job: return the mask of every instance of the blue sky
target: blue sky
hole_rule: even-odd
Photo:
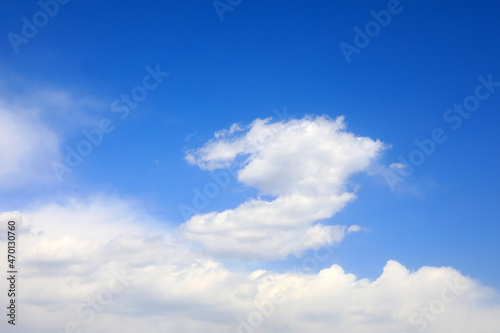
[[[251,163],[260,159],[288,171],[269,146],[244,147],[231,158],[210,156],[226,143],[239,142],[244,146],[256,119],[272,118],[263,128],[284,136],[294,125],[332,132],[336,117],[344,116],[345,129],[330,137],[333,148],[337,139],[366,138],[370,151],[352,144],[346,151],[366,152],[366,162],[344,167],[347,174],[335,191],[355,193],[356,199],[312,222],[328,226],[361,226],[362,230],[344,235],[331,256],[307,274],[337,265],[360,279],[377,280],[389,260],[395,260],[413,273],[424,267],[451,267],[482,286],[500,289],[500,271],[495,254],[500,252],[498,152],[500,109],[500,59],[498,12],[500,5],[497,1],[400,1],[356,1],[334,2],[276,1],[221,1],[232,9],[219,14],[211,1],[170,2],[166,1],[73,1],[58,5],[58,10],[26,43],[12,44],[9,33],[23,36],[23,16],[33,23],[33,16],[42,9],[36,1],[2,2],[0,28],[4,35],[0,61],[3,140],[9,143],[0,146],[0,160],[5,168],[0,174],[0,212],[18,211],[33,218],[32,225],[44,231],[45,206],[58,205],[69,210],[68,198],[90,205],[93,200],[128,203],[155,221],[154,234],[167,234],[205,258],[219,262],[229,270],[252,272],[261,269],[283,274],[313,252],[315,246],[268,256],[246,249],[210,248],[211,240],[188,235],[194,228],[180,212],[179,205],[192,205],[194,191],[213,181],[210,174],[222,170],[201,166],[205,163],[249,163],[247,179],[234,176],[198,214],[235,209],[254,197],[269,202],[289,194],[282,183],[273,195],[266,192],[266,184],[277,176],[253,175],[261,168]],[[68,146],[74,149],[85,137],[82,131],[97,129],[104,118],[114,127],[81,163],[59,181],[52,169],[53,162],[64,163]],[[404,170],[400,156],[408,160],[418,148],[414,140],[429,140],[437,128],[446,136],[413,172],[393,187],[386,182],[387,175]],[[123,120],[111,105],[124,94],[131,94],[151,71],[166,73]],[[389,7],[396,8],[386,26],[373,33],[368,44],[346,58],[340,43],[356,46],[356,26],[363,30],[376,13]],[[477,94],[478,85],[483,96],[476,109],[456,123],[445,117],[459,114],[447,110]],[[236,124],[243,129],[214,139],[214,133]],[[315,141],[300,141],[302,131],[290,136],[300,145]],[[306,159],[308,149],[290,160]],[[63,220],[71,235],[71,220]],[[382,142],[385,148],[377,148],[375,142]],[[185,156],[193,155],[192,164]]]

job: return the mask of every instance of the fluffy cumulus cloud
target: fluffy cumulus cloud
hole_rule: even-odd
[[[289,270],[285,272],[232,270],[183,244],[172,231],[165,231],[165,224],[150,217],[135,204],[119,198],[97,196],[84,200],[67,200],[61,203],[45,205],[25,212],[5,212],[0,215],[0,229],[5,230],[7,221],[15,220],[18,226],[20,283],[18,330],[23,333],[54,332],[172,332],[179,333],[202,332],[296,332],[391,333],[418,332],[497,333],[500,303],[494,292],[452,268],[442,267],[424,267],[416,271],[410,271],[398,262],[389,261],[378,278],[373,281],[356,277],[335,264],[316,273]],[[303,261],[320,260],[330,253],[325,250]],[[1,321],[1,331],[8,331],[6,322]],[[6,290],[6,280],[1,279],[0,288]],[[0,246],[6,248],[6,239],[0,239]],[[1,261],[1,269],[5,272],[5,261]]]
[[[337,265],[323,268],[317,272],[293,267],[276,271],[235,269],[227,266],[213,255],[243,257],[280,258],[292,253],[299,255],[306,249],[318,249],[309,256],[303,257],[301,267],[321,266],[334,253],[330,244],[341,241],[346,234],[360,230],[359,226],[334,226],[321,221],[332,216],[356,197],[347,180],[353,173],[365,171],[385,147],[381,142],[347,132],[342,118],[317,117],[278,122],[257,119],[247,129],[234,124],[229,130],[217,132],[214,139],[187,156],[189,161],[209,171],[238,164],[236,176],[240,182],[256,188],[271,200],[251,199],[232,210],[195,215],[178,228],[151,216],[136,201],[102,194],[33,204],[22,211],[0,212],[0,248],[7,248],[6,230],[9,221],[16,221],[18,285],[16,330],[23,333],[54,332],[114,332],[231,333],[276,332],[411,333],[415,332],[498,333],[500,313],[500,300],[495,291],[449,267],[424,267],[412,272],[396,261],[388,261],[379,277],[374,280],[354,276]],[[34,172],[26,165],[36,165],[39,151],[54,155],[57,138],[35,119],[6,108],[0,110],[0,116],[9,126],[0,123],[20,147],[0,146],[0,158],[10,157],[11,161],[3,169],[3,181],[17,172],[27,177]],[[31,141],[13,130],[26,131],[26,125],[34,137],[52,139],[44,143]],[[1,320],[0,331],[10,332],[13,328],[5,320]],[[8,279],[0,279],[0,290],[8,290]],[[0,271],[7,272],[7,260],[0,260]],[[193,247],[186,238],[200,242],[204,248]]]
[[[383,142],[347,132],[343,116],[334,120],[323,116],[274,122],[269,119],[258,119],[245,129],[235,124],[230,129],[217,132],[214,138],[202,147],[187,154],[187,161],[207,170],[236,167],[238,181],[255,188],[263,195],[271,196],[271,201],[258,198],[250,199],[233,209],[192,216],[183,226],[186,237],[201,243],[207,252],[223,257],[274,259],[284,258],[289,254],[299,255],[308,249],[314,249],[341,241],[346,233],[346,226],[332,226],[319,222],[331,217],[356,197],[348,184],[349,177],[356,173],[366,171],[385,148]]]

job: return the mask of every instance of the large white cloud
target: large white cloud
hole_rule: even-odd
[[[75,200],[39,207],[25,213],[7,212],[0,215],[0,229],[5,230],[7,221],[15,218],[20,229],[19,246],[19,313],[17,330],[22,333],[55,332],[81,332],[135,332],[139,331],[187,333],[194,332],[294,332],[393,333],[414,332],[497,333],[500,315],[500,301],[494,291],[451,268],[425,267],[412,272],[393,260],[388,262],[379,278],[373,281],[356,277],[335,264],[316,273],[230,270],[220,263],[189,249],[170,232],[161,231],[163,224],[150,217],[135,205],[118,198],[97,196],[86,200]],[[302,260],[309,262],[324,260],[328,253],[328,248]],[[1,331],[9,331],[5,319],[0,325]],[[6,290],[6,280],[1,278],[0,289]],[[0,247],[7,248],[2,238]],[[6,271],[2,260],[0,270]]]
[[[238,162],[237,179],[246,185],[257,188],[261,194],[275,197],[271,201],[260,199],[250,199],[234,209],[192,216],[183,226],[187,238],[200,242],[208,253],[223,257],[274,259],[283,258],[290,254],[299,255],[306,250],[341,241],[346,233],[346,227],[324,225],[318,221],[330,218],[356,197],[348,185],[348,178],[355,173],[365,171],[380,154],[385,147],[381,141],[355,135],[347,132],[343,116],[333,120],[325,116],[274,122],[269,119],[256,119],[246,130],[235,124],[230,129],[217,132],[214,138],[202,147],[187,154],[186,159],[192,164],[196,164],[203,169],[212,170],[230,167]]]

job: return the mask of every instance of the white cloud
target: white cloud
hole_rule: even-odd
[[[495,292],[452,268],[425,267],[413,272],[393,260],[388,262],[379,278],[373,281],[356,277],[335,264],[316,273],[279,273],[261,270],[251,272],[230,270],[220,263],[187,248],[169,232],[160,232],[160,225],[132,203],[116,198],[97,196],[86,200],[71,200],[65,204],[43,206],[26,213],[4,213],[0,215],[0,229],[5,230],[6,220],[17,219],[22,230],[19,240],[19,265],[23,280],[20,284],[18,330],[23,333],[64,332],[66,324],[73,322],[84,331],[99,333],[117,331],[126,333],[139,331],[187,333],[194,332],[294,332],[393,333],[414,332],[497,333],[500,303]],[[250,326],[251,330],[244,330],[241,325],[250,325],[256,321],[259,325]],[[7,331],[6,321],[1,321],[0,330]],[[6,280],[1,279],[0,288],[6,290]],[[5,272],[5,261],[1,261],[0,269]],[[6,248],[5,240],[0,240],[0,247]],[[144,220],[152,222],[146,226],[142,224]],[[109,212],[103,214],[105,206]]]
[[[183,226],[187,238],[201,243],[207,252],[223,257],[274,259],[283,258],[290,254],[300,255],[305,250],[339,242],[344,238],[346,228],[342,226],[327,226],[317,222],[331,217],[356,197],[348,185],[348,179],[354,173],[366,171],[385,147],[382,142],[348,133],[342,116],[334,120],[321,116],[272,123],[270,119],[257,119],[245,130],[235,124],[230,129],[216,132],[215,138],[199,149],[189,152],[186,157],[187,161],[204,169],[211,170],[228,167],[235,163],[241,163],[237,172],[238,180],[246,185],[257,188],[261,194],[273,196],[275,200],[250,199],[234,209],[192,216]]]
[[[57,182],[57,178],[52,167],[52,161],[63,161],[61,147],[66,135],[77,133],[84,127],[96,127],[101,117],[97,117],[104,111],[109,111],[105,104],[92,96],[83,96],[63,90],[37,86],[35,89],[32,82],[16,78],[17,88],[5,87],[4,92],[0,94],[0,187],[4,190],[33,187],[41,184],[45,185]]]
[[[34,182],[46,182],[53,178],[50,166],[50,162],[60,157],[59,148],[59,138],[50,128],[41,121],[38,113],[32,110],[20,109],[11,105],[8,105],[0,101],[0,185],[5,188],[27,184]]]

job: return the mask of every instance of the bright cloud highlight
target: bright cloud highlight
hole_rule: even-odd
[[[192,216],[183,226],[187,238],[200,242],[208,253],[223,257],[274,259],[284,258],[289,254],[299,255],[306,250],[340,242],[346,234],[346,227],[326,225],[320,221],[330,218],[356,197],[347,181],[352,174],[365,171],[386,147],[381,141],[347,132],[343,116],[333,120],[326,116],[274,122],[269,119],[258,119],[244,129],[235,123],[230,129],[217,132],[214,138],[202,147],[187,154],[186,158],[189,163],[198,165],[201,169],[212,170],[229,167],[235,163],[239,163],[237,174],[238,180],[248,186],[257,188],[261,194],[271,196],[274,200],[250,199],[233,209]]]
[[[18,220],[21,233],[19,237],[23,292],[19,296],[23,314],[30,321],[20,321],[20,328],[23,333],[76,331],[109,332],[109,328],[125,333],[138,331],[187,333],[196,332],[313,332],[378,333],[428,332],[495,333],[498,326],[500,303],[494,291],[453,269],[445,267],[425,267],[412,272],[396,261],[389,261],[378,278],[372,281],[348,273],[336,264],[315,273],[287,271],[280,273],[265,270],[241,271],[228,269],[223,264],[189,248],[175,237],[175,232],[160,232],[157,221],[138,209],[136,204],[122,199],[102,195],[86,199],[72,199],[60,204],[45,205],[26,213],[6,212],[0,215],[2,229],[10,218]],[[100,226],[106,230],[98,238],[94,235]],[[143,223],[144,219],[151,222],[146,229]],[[6,288],[6,282],[2,279],[0,288]],[[3,238],[0,246],[7,246]],[[85,227],[95,232],[84,232]]]

